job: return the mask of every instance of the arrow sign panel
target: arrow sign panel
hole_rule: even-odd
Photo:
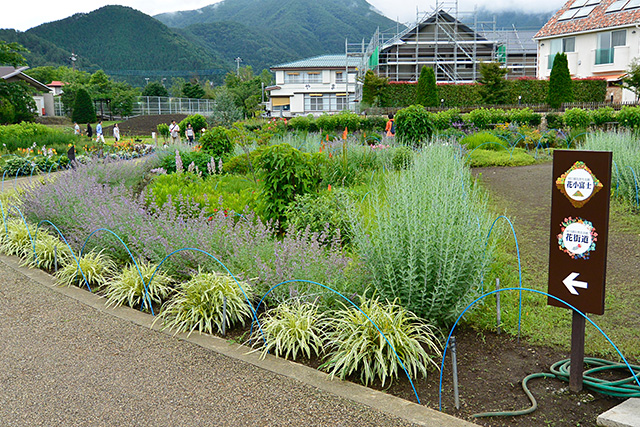
[[[579,288],[586,289],[588,288],[588,283],[586,282],[575,280],[579,275],[579,273],[573,272],[563,280],[563,282],[567,289],[574,295],[579,295],[575,288]]]
[[[554,150],[554,157],[552,183],[552,203],[549,242],[549,272],[548,293],[554,297],[548,299],[548,304],[559,307],[568,308],[565,302],[585,313],[604,314],[605,285],[611,177],[612,153],[608,152],[569,150]]]

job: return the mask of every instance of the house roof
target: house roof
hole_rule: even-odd
[[[314,57],[277,65],[270,67],[272,70],[279,69],[334,69],[345,68],[348,60],[348,64],[350,68],[355,68],[359,66],[361,62],[361,58],[351,56],[347,58],[344,54],[338,54],[336,55],[325,55]]]
[[[27,75],[22,72],[30,67],[26,67],[17,68],[10,66],[0,66],[0,77],[4,80],[12,82],[19,81],[24,81],[36,89],[43,92],[50,92],[50,88],[44,84],[31,77]]]
[[[68,83],[64,83],[60,81],[53,81],[46,86],[51,87],[61,87]]]
[[[595,30],[635,25],[640,22],[640,0],[568,0],[561,9],[557,11],[533,38],[538,39],[567,34],[577,33]]]

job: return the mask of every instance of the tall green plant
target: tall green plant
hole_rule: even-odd
[[[435,73],[433,69],[434,68],[423,66],[419,77],[416,98],[416,104],[428,107],[434,107],[438,106],[438,99],[436,81]]]
[[[80,123],[93,123],[97,121],[95,110],[90,96],[86,89],[80,88],[76,94],[73,110],[72,117],[72,121]]]
[[[553,108],[559,108],[564,103],[573,102],[574,98],[573,89],[573,83],[570,75],[566,53],[557,53],[554,58],[553,65],[550,75],[549,84],[549,90],[547,100],[548,104]]]
[[[456,151],[453,147],[433,144],[427,147],[415,159],[412,167],[400,175],[389,175],[384,187],[378,186],[372,190],[363,208],[371,211],[368,224],[354,218],[353,239],[366,266],[374,277],[373,285],[382,297],[392,300],[398,298],[401,305],[433,323],[440,325],[449,324],[478,293],[478,286],[491,258],[491,246],[485,251],[486,238],[491,219],[483,193],[474,185],[469,171],[456,156]]]
[[[489,63],[480,63],[480,71],[481,77],[478,82],[482,84],[480,90],[483,102],[483,103],[492,105],[497,104],[503,104],[507,102],[509,86],[505,78],[508,71],[505,67],[504,69],[501,64],[497,62],[493,62]]]
[[[423,106],[418,105],[414,105],[398,111],[395,117],[396,136],[401,143],[409,145],[414,145],[418,146],[429,139],[433,133],[434,127],[433,120],[429,112],[427,112]]]

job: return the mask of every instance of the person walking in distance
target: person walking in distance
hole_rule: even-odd
[[[120,131],[117,123],[115,123],[113,129],[113,136],[116,142],[118,142],[120,138]]]
[[[190,123],[189,123],[185,131],[185,135],[187,138],[189,143],[192,144],[194,143],[194,138],[195,134],[193,129]]]
[[[394,115],[389,113],[388,118],[389,120],[387,121],[385,129],[386,135],[387,137],[391,137],[395,136],[395,130]]]
[[[91,126],[90,123],[87,123],[86,134],[89,139],[91,139],[93,135],[93,131]]]
[[[173,120],[169,128],[169,130],[173,145],[174,144],[176,144],[180,142],[179,135],[180,128],[178,124],[177,125],[175,120]]]
[[[96,143],[100,141],[104,144],[105,142],[103,135],[102,122],[100,119],[96,127]]]
[[[74,135],[79,136],[80,136],[81,132],[80,126],[79,126],[77,122],[74,122]]]

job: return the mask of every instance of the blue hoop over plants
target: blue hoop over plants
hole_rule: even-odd
[[[442,383],[444,364],[446,354],[450,339],[457,325],[463,316],[474,304],[490,295],[500,292],[516,290],[523,291],[528,291],[546,296],[554,299],[564,304],[582,316],[598,330],[612,346],[625,363],[627,367],[630,371],[633,377],[640,387],[640,380],[624,356],[618,348],[601,328],[596,325],[591,319],[582,312],[570,304],[561,299],[542,291],[526,288],[518,287],[520,288],[507,288],[491,291],[481,296],[469,304],[459,316],[453,326],[448,336],[443,353],[440,370],[439,393],[439,410],[442,411]]]
[[[385,340],[392,350],[400,363],[412,387],[413,391],[418,403],[421,404],[418,394],[411,378],[404,364],[393,346],[383,332],[379,328],[376,323],[371,320],[355,303],[337,291],[325,285],[313,281],[301,279],[292,279],[280,283],[270,288],[260,300],[256,308],[258,310],[264,299],[275,289],[285,284],[295,282],[308,283],[317,285],[328,290],[341,297],[364,315],[371,324],[372,324]],[[252,324],[250,331],[250,336],[254,326]]]
[[[80,265],[79,260],[75,255],[74,251],[66,239],[63,234],[58,228],[57,226],[48,220],[43,220],[38,223],[36,228],[35,239],[37,242],[37,236],[40,225],[44,223],[48,223],[49,225],[53,226],[69,249],[73,257],[76,262],[78,268],[76,271],[76,278],[79,270],[84,280],[85,284],[90,292],[92,292],[85,275]],[[34,250],[34,263],[37,259],[37,254]]]
[[[110,233],[117,238],[124,247],[131,258],[138,272],[142,282],[145,293],[142,304],[140,309],[143,310],[145,306],[146,299],[149,299],[149,307],[151,311],[152,315],[154,315],[153,309],[148,291],[148,288],[137,262],[135,258],[132,254],[128,247],[120,237],[116,233],[109,229],[104,228],[100,228],[91,232],[87,238],[82,246],[79,255],[81,259],[85,247],[89,240],[93,235],[99,231],[106,231]]]
[[[167,255],[158,265],[151,276],[148,283],[150,285],[157,272],[165,261],[170,257],[175,254],[179,252],[186,251],[194,251],[202,253],[208,256],[213,259],[221,265],[233,279],[236,283],[242,292],[244,296],[246,301],[250,308],[252,312],[254,319],[258,324],[262,334],[262,329],[258,320],[256,312],[257,309],[254,309],[245,291],[233,273],[228,269],[226,265],[213,255],[201,249],[197,248],[183,248],[174,251]]]

